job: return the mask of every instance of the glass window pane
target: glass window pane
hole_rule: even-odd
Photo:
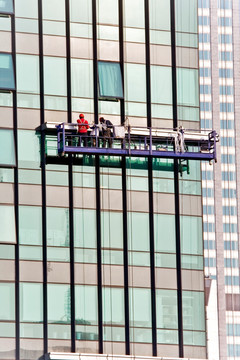
[[[13,13],[13,4],[12,0],[1,0],[0,3],[0,13]]]
[[[99,0],[97,1],[98,11],[98,23],[107,24],[118,25],[118,0]]]
[[[15,13],[16,17],[31,18],[38,18],[38,0],[15,0]]]
[[[0,53],[0,89],[14,90],[15,88],[14,72],[13,67],[12,55],[4,53]]]
[[[123,246],[123,240],[122,225],[121,227],[122,221],[122,213],[114,212],[105,212],[105,211],[101,213],[101,217],[102,241],[102,247],[105,248],[122,248]],[[118,231],[115,230],[118,229]]]
[[[124,293],[123,289],[111,288],[105,288],[107,287],[103,288],[103,323],[108,325],[113,324],[124,325],[125,314],[124,313]]]
[[[74,233],[75,245],[76,247],[91,248],[96,248],[96,214],[95,210],[78,209],[74,209]],[[90,226],[88,225],[91,224]]]
[[[129,250],[144,251],[149,251],[149,215],[146,213],[137,213],[129,212],[128,215],[128,230],[129,246]]]
[[[125,22],[123,26],[130,27],[144,28],[145,24],[144,7],[144,0],[133,0],[127,1],[129,0],[124,0],[124,18]]]
[[[152,64],[151,69],[151,91],[152,101],[153,103],[172,104],[172,71],[170,67],[153,66]]]
[[[170,1],[168,0],[160,0],[162,1],[156,0],[150,0],[149,3],[150,23],[150,29],[163,30],[169,30],[170,32]]]
[[[19,209],[19,240],[20,244],[29,245],[41,245],[42,243],[42,210],[40,207],[26,206],[20,206]]]
[[[19,167],[36,168],[40,169],[39,168],[40,164],[40,140],[38,135],[36,135],[35,131],[32,131],[18,130],[18,161]]]
[[[66,96],[67,91],[66,78],[66,58],[48,57],[44,56],[44,88],[45,94],[52,95],[61,95]]]
[[[119,63],[107,62],[98,62],[98,66],[99,86],[99,96],[101,97],[118,98],[123,98],[122,76],[121,72],[120,65]]]
[[[8,130],[2,129],[0,131],[0,166],[16,166],[15,150],[14,135],[12,130]]]
[[[146,78],[145,65],[133,64],[125,64],[125,99],[128,101],[133,101],[146,102]]]
[[[75,97],[83,97],[92,98],[93,96],[93,64],[92,60],[73,59],[71,60],[72,82],[72,96]]]
[[[157,321],[157,328],[176,329],[178,328],[178,324],[177,303],[177,291],[173,290],[156,290],[156,299]]]
[[[15,284],[13,283],[0,283],[0,320],[14,320],[15,318]]]
[[[130,319],[130,326],[139,327],[150,327],[152,326],[151,321],[151,289],[130,288],[129,287]]]
[[[47,0],[43,0],[43,19],[56,20],[60,20],[65,21],[65,0],[50,0],[52,1]]]
[[[205,330],[205,317],[204,296],[204,292],[199,292],[183,291],[182,293],[183,315],[183,329],[186,330]]]
[[[155,244],[156,252],[170,252],[172,253],[176,251],[175,236],[175,219],[174,215],[156,214],[154,216],[154,232]]]
[[[43,321],[43,303],[42,284],[32,283],[21,283],[20,286],[20,321],[25,322],[39,322]]]
[[[70,18],[72,22],[87,23],[91,23],[92,15],[92,1],[90,0],[70,0]]]
[[[61,323],[69,323],[71,319],[70,292],[70,286],[68,285],[48,284],[48,321],[50,322]]]
[[[1,237],[0,242],[3,243],[15,243],[16,241],[16,235],[15,220],[15,216],[14,207],[12,206],[8,206],[0,205],[0,221]]]
[[[191,254],[200,255],[203,253],[202,234],[202,218],[200,217],[187,216],[183,216],[180,218],[181,226],[181,252],[185,254]]]
[[[54,208],[48,207],[47,210],[47,242],[48,246],[64,246],[68,247],[69,245],[69,210],[65,208]]]
[[[199,87],[198,74],[198,70],[195,69],[177,68],[177,91],[178,103],[179,105],[194,106],[199,106]]]
[[[75,296],[76,318],[76,325],[97,325],[98,321],[97,300],[97,287],[93,286],[75,286]]]
[[[176,24],[176,31],[182,32],[197,33],[198,26],[197,15],[198,17],[197,9],[198,3],[197,1],[187,0],[175,0],[175,4]]]
[[[16,62],[17,70],[17,91],[21,92],[32,93],[39,93],[39,57],[37,56],[27,55],[23,55],[17,54]]]

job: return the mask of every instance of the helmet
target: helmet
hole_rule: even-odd
[[[79,117],[80,118],[84,118],[84,114],[80,114]]]

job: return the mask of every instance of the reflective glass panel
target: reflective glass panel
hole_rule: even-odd
[[[8,206],[0,205],[0,223],[1,235],[0,242],[3,243],[15,243],[16,241],[16,235],[15,220],[15,216],[14,207],[12,206]]]
[[[150,23],[150,29],[161,30],[169,30],[170,32],[170,0],[160,0],[162,1],[156,0],[150,0],[149,3]]]
[[[15,88],[14,71],[13,66],[12,55],[10,54],[4,53],[0,53],[0,89],[14,90]]]
[[[123,98],[122,73],[121,75],[120,63],[108,62],[98,62],[98,69],[99,91],[99,95],[100,97],[119,98]]]
[[[73,59],[71,61],[72,78],[71,76],[72,82],[72,96],[77,97],[92,98],[93,96],[93,60]]]
[[[122,221],[122,213],[114,212],[107,212],[103,211],[105,212],[101,212],[101,216],[102,242],[102,247],[109,248],[109,247],[114,248],[122,248],[123,246],[123,242],[122,225],[121,227]],[[117,231],[115,230],[118,229]]]
[[[15,284],[13,283],[0,283],[0,320],[14,320],[15,318]]]
[[[13,13],[13,1],[11,0],[1,0],[0,3],[0,13],[6,13],[10,14]]]
[[[87,23],[91,23],[92,15],[92,1],[90,0],[70,0],[70,18],[72,22]]]
[[[124,309],[124,289],[116,288],[112,288],[104,287],[103,290],[103,323],[108,325],[113,324],[124,325],[125,318]]]
[[[152,101],[153,103],[172,104],[172,72],[171,67],[155,66],[151,65],[151,91]]]
[[[97,300],[97,287],[95,286],[75,286],[75,296],[76,318],[76,325],[97,325],[98,321]]]
[[[176,31],[180,32],[197,33],[198,26],[197,15],[198,15],[197,10],[198,3],[197,1],[187,0],[175,0],[175,4],[176,24]]]
[[[16,67],[17,65],[17,91],[21,92],[32,93],[39,93],[39,58],[38,56],[26,55],[17,54],[16,61],[17,59]]]
[[[154,229],[155,247],[157,252],[171,252],[171,253],[176,251],[175,238],[175,219],[174,215],[156,214],[154,214]]]
[[[181,224],[180,229],[181,227],[181,252],[185,254],[191,254],[200,255],[203,253],[202,234],[202,218],[200,217],[186,216],[182,216],[180,219]]]
[[[186,330],[205,330],[205,317],[204,296],[204,292],[200,292],[194,291],[195,292],[187,291],[183,291],[182,293],[183,315],[183,329]]]
[[[0,166],[4,165],[9,166],[16,166],[15,150],[14,135],[12,130],[0,129]]]
[[[157,328],[161,328],[176,329],[178,328],[178,324],[177,303],[177,291],[173,290],[156,290],[156,299],[157,321]]]
[[[52,95],[61,95],[66,96],[67,91],[66,78],[66,60],[65,58],[55,57],[46,57],[45,55],[44,60],[44,88],[45,94]]]
[[[42,284],[34,283],[21,283],[20,286],[20,321],[25,322],[39,322],[43,321],[43,301],[42,288]]]
[[[41,245],[42,243],[42,210],[40,207],[26,206],[20,206],[19,209],[19,238],[20,244],[29,245]]]
[[[39,170],[40,162],[40,137],[33,131],[18,130],[18,159],[19,167],[34,168],[38,168]]]
[[[69,213],[68,209],[64,208],[60,208],[48,207],[47,210],[47,242],[48,246],[69,246]]]
[[[98,13],[98,22],[102,24],[107,24],[118,25],[118,0],[99,0],[97,1]]]
[[[70,288],[69,285],[55,284],[48,284],[48,321],[50,322],[61,323],[69,323],[71,318],[70,292]]]
[[[146,213],[139,213],[129,212],[128,215],[128,230],[129,246],[129,250],[144,251],[149,251],[149,215]]]
[[[15,14],[17,17],[30,18],[37,18],[38,16],[38,0],[15,0]]]
[[[74,230],[75,246],[77,247],[92,248],[96,248],[96,214],[95,210],[78,209],[74,209]]]
[[[178,103],[179,105],[194,106],[199,106],[199,87],[198,74],[198,70],[195,69],[177,68],[177,89]]]
[[[56,20],[60,20],[65,21],[65,0],[50,0],[52,1],[47,0],[43,0],[43,19]]]
[[[129,288],[130,318],[130,325],[136,327],[151,327],[151,290],[149,289],[133,288]]]

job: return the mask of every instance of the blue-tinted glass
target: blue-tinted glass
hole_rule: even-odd
[[[1,0],[0,3],[0,13],[9,13],[7,14],[13,13],[13,4],[12,0]]]
[[[99,96],[101,97],[118,98],[122,98],[123,96],[122,77],[121,73],[120,64],[119,63],[107,62],[98,62],[98,66],[99,86]]]
[[[1,165],[8,166],[16,166],[15,151],[14,141],[13,132],[12,130],[6,130],[1,129],[0,132],[0,167]]]
[[[15,88],[15,84],[13,67],[12,54],[0,53],[0,89],[14,90]],[[1,5],[1,1],[0,3]]]

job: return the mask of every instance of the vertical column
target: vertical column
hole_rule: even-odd
[[[214,187],[215,209],[215,220],[216,242],[216,256],[217,278],[218,313],[219,331],[219,349],[220,359],[227,359],[226,326],[226,313],[225,288],[224,265],[224,248],[223,233],[222,210],[222,188],[220,180],[221,178],[221,153],[220,148],[217,152],[220,159],[218,161],[214,166]],[[219,81],[218,46],[218,18],[216,15],[218,11],[218,0],[212,0],[210,12],[211,20],[211,41],[212,57],[211,61],[212,75],[212,100],[213,122],[213,127],[220,135],[220,116],[219,111],[220,107],[219,102]]]
[[[44,326],[43,325],[44,348],[44,353],[48,353],[48,328],[47,323],[48,319],[47,314],[47,245],[46,222],[46,169],[45,146],[45,135],[46,134],[42,133],[41,140],[41,167],[42,171],[41,175],[42,185],[42,235],[43,257],[43,320]],[[42,1],[38,0],[39,30],[39,61],[40,83],[40,117],[41,125],[43,125],[45,121],[44,106],[44,76],[43,53],[43,38],[42,15]]]
[[[183,331],[182,308],[182,288],[181,265],[181,255],[180,232],[180,220],[179,197],[179,192],[178,169],[178,160],[174,160],[174,183],[175,205],[175,217],[176,239],[176,260],[177,282],[177,292],[178,314],[178,327],[179,349],[179,357],[184,357],[183,348]],[[171,48],[172,70],[172,89],[173,111],[173,127],[177,128],[178,124],[177,107],[177,86],[176,63],[176,48],[175,25],[175,0],[171,0],[170,6],[171,16]]]

